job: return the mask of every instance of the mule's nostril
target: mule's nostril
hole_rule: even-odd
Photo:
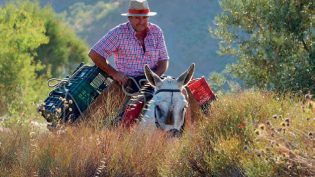
[[[174,129],[172,129],[167,132],[173,137],[180,137],[182,133],[180,130]]]
[[[171,111],[169,111],[166,118],[165,123],[167,125],[173,125],[174,124],[174,120],[173,115]]]

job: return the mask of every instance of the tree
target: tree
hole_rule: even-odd
[[[28,4],[22,3],[18,6],[12,3],[4,7],[0,7],[0,51],[0,102],[2,115],[4,111],[12,113],[12,114],[17,111],[19,112],[25,110],[31,102],[35,101],[38,97],[45,89],[41,88],[42,84],[37,83],[42,83],[43,79],[41,78],[37,78],[35,73],[41,66],[36,64],[33,59],[36,54],[36,50],[40,45],[48,42],[45,32],[44,21],[39,17],[28,11]]]
[[[315,38],[314,21],[314,4],[308,0],[244,0],[221,0],[222,13],[216,17],[217,28],[211,33],[221,40],[220,47],[220,53],[224,55],[232,55],[238,58],[237,62],[228,66],[228,70],[235,75],[243,80],[249,86],[272,90],[279,92],[293,91],[293,92],[310,90],[315,91],[315,43],[313,42]]]
[[[29,114],[35,113],[36,107],[32,104],[46,97],[49,90],[47,86],[47,79],[50,75],[50,71],[55,76],[59,76],[69,71],[73,71],[81,61],[87,61],[87,45],[75,35],[75,33],[63,22],[58,19],[50,7],[41,8],[38,1],[21,0],[17,0],[7,4],[3,7],[0,6],[0,70],[0,116],[6,113],[13,115],[23,112]]]
[[[43,8],[33,5],[33,10],[40,18],[44,20],[45,27],[46,31],[45,34],[49,39],[49,43],[40,45],[37,51],[38,56],[34,59],[38,62],[40,62],[46,66],[39,74],[47,73],[50,69],[52,76],[57,77],[65,76],[71,72],[77,67],[79,63],[84,62],[88,62],[88,46],[83,40],[79,39],[74,30],[70,28],[67,24],[58,17],[50,6]]]

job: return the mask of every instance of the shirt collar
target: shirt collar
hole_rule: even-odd
[[[127,23],[129,30],[132,34],[133,35],[135,36],[136,34],[136,32],[129,21]],[[148,28],[147,35],[151,34],[150,33],[150,29],[152,28],[152,24],[148,22]]]

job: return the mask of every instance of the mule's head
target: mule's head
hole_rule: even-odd
[[[168,131],[175,135],[180,134],[184,125],[185,119],[185,113],[188,103],[182,91],[187,84],[188,84],[192,77],[194,72],[195,64],[192,64],[188,69],[177,78],[175,79],[169,76],[163,79],[162,79],[156,74],[146,65],[145,68],[145,75],[150,85],[152,85],[155,89],[154,95],[150,103],[150,111],[152,111],[150,115],[154,117],[150,119],[154,119],[157,127],[163,130]]]

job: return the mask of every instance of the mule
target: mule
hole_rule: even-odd
[[[185,95],[182,93],[185,93],[185,86],[188,84],[192,77],[195,69],[195,64],[192,64],[189,68],[176,79],[169,76],[162,79],[156,74],[146,65],[145,65],[144,69],[146,78],[149,84],[154,87],[154,92],[153,97],[148,104],[148,108],[144,113],[142,117],[142,121],[140,123],[141,126],[146,127],[150,126],[158,128],[171,133],[176,136],[181,134],[185,123],[185,119],[186,111],[188,107],[188,102]]]

